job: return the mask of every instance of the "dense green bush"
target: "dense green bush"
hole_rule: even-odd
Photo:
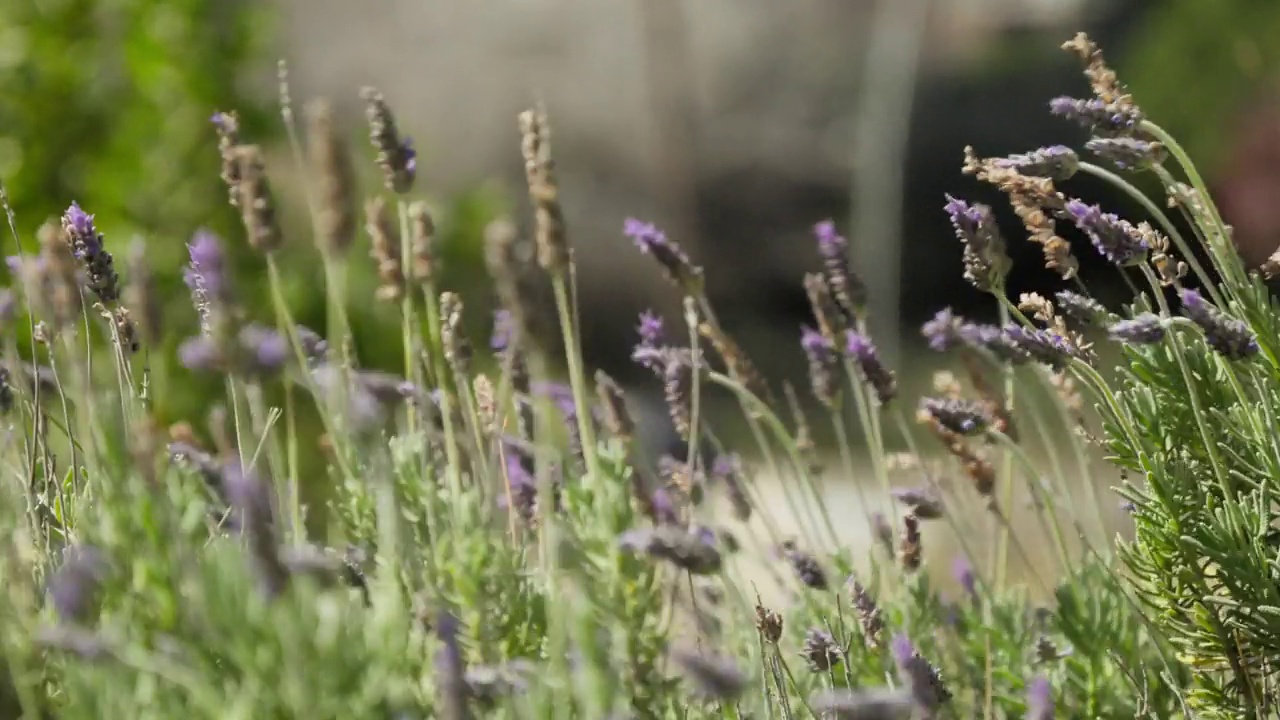
[[[1274,715],[1275,495],[1280,463],[1274,420],[1280,384],[1276,310],[1260,278],[1247,275],[1194,166],[1169,134],[1145,118],[1083,35],[1066,45],[1085,61],[1094,96],[1053,100],[1050,110],[1093,131],[1086,151],[1122,171],[1152,173],[1196,232],[1189,240],[1123,176],[1063,146],[1000,159],[966,151],[965,170],[1002,191],[1071,291],[1007,298],[1005,242],[988,206],[950,197],[945,207],[964,246],[964,275],[999,306],[1005,325],[979,325],[944,310],[922,329],[932,349],[958,358],[962,372],[938,376],[935,394],[910,407],[863,329],[868,309],[843,238],[829,221],[814,228],[823,262],[805,281],[817,323],[799,334],[811,367],[808,383],[839,438],[841,474],[873,477],[903,510],[889,518],[830,505],[817,490],[814,450],[791,388],[772,389],[716,321],[699,266],[655,226],[630,220],[622,232],[655,261],[684,299],[683,323],[642,316],[634,358],[664,386],[674,424],[693,448],[709,439],[719,457],[647,458],[636,448],[625,397],[611,379],[582,367],[568,230],[563,225],[545,115],[531,110],[518,119],[535,222],[531,254],[505,222],[487,227],[487,252],[501,304],[490,341],[498,367],[479,365],[461,295],[438,287],[439,236],[429,207],[415,199],[416,160],[379,93],[366,90],[372,142],[385,189],[365,205],[364,224],[377,288],[356,296],[343,281],[355,228],[342,171],[322,150],[297,157],[321,168],[307,175],[326,303],[325,337],[298,323],[287,294],[277,209],[261,151],[229,115],[216,117],[229,197],[244,223],[240,235],[268,278],[269,308],[249,314],[223,240],[204,232],[191,241],[186,278],[198,318],[174,357],[226,390],[209,414],[206,444],[188,427],[159,427],[139,329],[146,288],[115,269],[109,225],[72,204],[34,252],[15,261],[34,351],[6,344],[0,402],[4,410],[0,615],[4,716],[76,718],[773,717],[1266,717]],[[400,322],[399,374],[363,369],[349,336],[365,297]],[[1065,233],[1085,238],[1135,287],[1132,305],[1110,310],[1090,298]],[[553,381],[550,361],[530,343],[529,274],[547,279],[555,298],[568,383]],[[1140,200],[1152,216],[1134,224],[1057,189],[1081,173],[1104,179]],[[701,401],[714,388],[738,399],[756,445],[733,452],[706,422]],[[933,527],[949,526],[958,550],[953,589],[944,589],[924,558]],[[1116,549],[1100,485],[1110,481],[1126,496],[1136,531]],[[334,490],[323,513],[300,492],[316,464]],[[841,547],[840,525],[868,528],[873,548]],[[901,429],[908,453],[888,453],[887,428]],[[1192,242],[1208,251],[1217,280],[1193,261]],[[1121,350],[1119,366],[1106,364],[1091,338]],[[764,501],[763,482],[780,483],[785,508]],[[318,442],[297,420],[311,410],[324,429]],[[111,338],[101,353],[84,349],[91,330]],[[899,472],[923,479],[923,485],[892,488]],[[866,462],[856,459],[850,420],[860,432]],[[992,548],[973,547],[985,527],[997,536]],[[787,515],[798,524],[795,538],[778,527]]]

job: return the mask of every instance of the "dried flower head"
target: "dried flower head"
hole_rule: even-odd
[[[903,570],[909,573],[919,570],[922,560],[921,536],[918,517],[913,513],[907,513],[903,518],[903,529],[899,546],[899,557]]]
[[[881,645],[884,626],[883,612],[868,591],[854,576],[850,576],[846,582],[846,587],[857,616],[858,622],[862,632],[863,638],[869,649],[876,649]]]
[[[1218,353],[1231,360],[1242,360],[1258,353],[1259,346],[1248,324],[1227,314],[1208,303],[1197,290],[1185,289],[1181,294],[1183,313],[1204,331],[1207,344]]]
[[[777,644],[782,635],[783,627],[783,617],[778,613],[764,607],[758,598],[755,608],[757,629],[761,636],[769,643]]]
[[[257,145],[243,145],[236,148],[235,153],[240,178],[237,188],[240,208],[249,246],[261,252],[272,252],[279,248],[283,238],[277,223],[273,195],[267,178],[262,150]]]
[[[239,196],[240,170],[235,150],[241,143],[238,115],[234,112],[217,112],[212,115],[211,120],[219,139],[218,146],[222,164],[221,178],[228,189],[229,202],[234,208],[239,206]]]
[[[458,375],[467,375],[472,354],[471,346],[462,328],[463,314],[463,306],[461,298],[457,293],[445,292],[440,295],[441,341],[446,360]]]
[[[356,182],[350,151],[345,141],[335,129],[332,106],[327,100],[317,99],[307,105],[306,114],[308,122],[307,143],[309,159],[319,194],[316,221],[317,242],[323,251],[339,255],[343,254],[353,243],[357,229],[356,204]]]
[[[436,228],[431,214],[425,202],[418,201],[409,206],[408,213],[411,231],[412,275],[415,280],[426,283],[432,282],[437,272],[438,259],[436,253]]]
[[[385,200],[380,196],[375,196],[367,201],[365,206],[366,228],[371,240],[370,254],[376,263],[380,283],[375,295],[379,300],[390,302],[399,301],[406,291],[398,233],[388,214]]]
[[[40,255],[32,260],[22,260],[18,265],[20,272],[27,284],[28,290],[27,296],[51,322],[53,330],[59,329],[72,320],[81,312],[80,273],[77,268],[70,237],[64,228],[50,222],[42,225],[38,232]]]
[[[694,359],[687,353],[668,353],[663,369],[663,378],[664,396],[672,422],[681,438],[687,441],[690,437],[692,422],[691,409],[694,366]]]
[[[804,278],[804,285],[814,317],[823,335],[832,340],[842,334],[849,326],[850,319],[843,308],[836,302],[831,288],[824,274],[818,273],[807,273]]]
[[[844,656],[843,650],[830,631],[820,628],[812,628],[807,631],[801,650],[801,654],[814,672],[826,672],[843,660]]]
[[[598,370],[595,376],[597,393],[603,413],[604,423],[612,435],[625,443],[630,442],[635,432],[635,423],[627,407],[625,394],[621,387],[609,376],[603,370]]]
[[[62,216],[62,228],[69,242],[75,257],[83,264],[86,271],[88,288],[104,303],[114,303],[119,297],[119,280],[114,268],[112,255],[104,248],[104,237],[97,229],[94,223],[94,217],[84,212],[74,201]]]
[[[376,162],[384,173],[384,183],[387,190],[399,194],[405,194],[411,190],[416,176],[416,153],[409,138],[401,138],[394,117],[381,92],[371,86],[361,89],[361,97],[366,105],[366,117],[369,127],[370,141],[377,154]]]
[[[551,154],[550,127],[544,110],[540,107],[522,112],[518,117],[529,195],[535,210],[535,238],[540,266],[545,270],[558,273],[567,266],[570,252],[562,207],[559,201],[559,188],[554,172],[554,162]]]

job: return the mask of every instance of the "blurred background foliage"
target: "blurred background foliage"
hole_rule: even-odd
[[[203,419],[215,381],[192,377],[173,364],[174,348],[191,330],[195,319],[181,276],[186,241],[197,228],[208,227],[227,238],[237,287],[244,304],[259,318],[270,321],[262,263],[244,249],[239,220],[226,203],[210,116],[215,110],[238,110],[246,137],[265,146],[290,244],[283,252],[288,297],[300,322],[320,330],[326,326],[320,265],[309,245],[310,232],[300,173],[284,139],[277,105],[273,48],[277,46],[276,3],[245,0],[5,0],[0,3],[0,172],[28,249],[33,247],[36,228],[75,200],[95,215],[121,268],[133,238],[142,238],[158,280],[168,333],[151,360],[160,420]],[[1224,153],[1233,119],[1280,75],[1280,3],[1239,0],[1167,0],[1149,5],[1117,65],[1147,111],[1172,130],[1209,169]],[[488,329],[482,259],[482,232],[490,220],[516,206],[499,185],[485,185],[449,198],[432,197],[431,144],[419,142],[422,172],[415,195],[428,196],[436,212],[447,273],[444,288],[467,291],[469,324],[479,334]],[[366,364],[396,369],[401,356],[396,310],[371,302],[375,280],[363,237],[351,250],[349,297],[358,353]],[[1000,76],[1064,60],[1037,37],[1008,33],[966,74]],[[344,124],[365,194],[381,188],[362,126]],[[307,97],[294,97],[298,118]],[[4,255],[17,252],[5,236]]]
[[[1231,128],[1241,113],[1262,96],[1275,95],[1280,86],[1280,3],[1267,0],[1172,0],[1138,29],[1133,48],[1120,65],[1123,79],[1139,99],[1145,111],[1175,136],[1210,175],[1222,160],[1232,138]]]
[[[239,216],[227,205],[211,114],[222,109],[239,112],[244,137],[265,147],[290,245],[283,251],[287,294],[299,321],[319,330],[326,326],[320,263],[310,248],[310,228],[298,168],[286,145],[276,95],[272,4],[240,0],[6,0],[0,3],[0,172],[26,251],[34,252],[36,229],[75,201],[95,216],[124,279],[130,242],[143,241],[159,292],[167,336],[149,359],[159,420],[203,419],[219,380],[191,375],[173,362],[175,347],[192,331],[195,318],[180,271],[186,260],[186,242],[197,228],[208,228],[226,238],[232,275],[241,301],[251,314],[270,322],[263,264],[245,247]],[[444,263],[453,269],[446,286],[482,284],[482,230],[504,204],[500,192],[486,186],[436,204]],[[350,278],[351,316],[360,356],[369,364],[393,367],[400,356],[398,324],[391,309],[371,304],[375,280],[359,241],[352,250]],[[362,128],[351,128],[348,145],[355,155],[364,191],[380,189]],[[18,253],[7,231],[1,242],[5,256]],[[295,112],[302,123],[304,98],[297,98]],[[431,149],[420,149],[426,164]],[[468,315],[487,312],[478,305]]]

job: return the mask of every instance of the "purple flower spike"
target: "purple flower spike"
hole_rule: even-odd
[[[863,314],[867,300],[867,292],[865,287],[849,265],[848,252],[848,241],[838,233],[834,222],[829,220],[815,224],[814,231],[823,265],[825,278],[836,303],[848,318],[858,317]]]
[[[73,253],[83,264],[87,273],[87,283],[90,290],[104,303],[112,303],[118,300],[120,292],[118,276],[114,270],[113,257],[104,247],[104,238],[94,225],[94,217],[84,212],[74,201],[62,216],[62,227],[69,240]]]
[[[1104,213],[1099,206],[1087,204],[1077,198],[1066,202],[1064,209],[1066,214],[1077,227],[1088,236],[1098,252],[1110,261],[1119,265],[1131,265],[1141,261],[1145,256],[1150,247],[1139,228],[1111,213]]]
[[[972,565],[966,556],[957,556],[952,564],[952,576],[970,598],[976,599],[977,595],[977,590],[976,577]]]
[[[897,388],[895,375],[883,363],[874,344],[868,336],[849,329],[846,333],[846,353],[854,360],[866,381],[873,390],[879,403],[883,406],[895,397]]]
[[[202,333],[207,335],[212,332],[213,318],[216,313],[223,312],[230,302],[229,289],[225,272],[225,259],[219,238],[207,229],[196,232],[188,246],[190,262],[184,269],[184,281],[191,291],[194,305],[200,318]]]
[[[1162,341],[1166,333],[1162,318],[1151,313],[1143,313],[1131,319],[1119,321],[1111,325],[1108,329],[1109,334],[1112,338],[1121,342],[1136,344],[1155,344]]]
[[[1131,105],[1122,105],[1115,103],[1108,103],[1098,98],[1080,99],[1063,96],[1051,100],[1049,105],[1051,113],[1077,123],[1099,134],[1110,136],[1133,134],[1143,120],[1143,116],[1137,108]]]
[[[979,204],[971,204],[948,195],[948,202],[945,207],[957,238],[964,246],[964,277],[979,290],[990,292],[1001,285],[1011,263],[1005,251],[1005,243],[999,231],[990,207]]]
[[[651,312],[647,311],[640,315],[640,321],[637,329],[640,340],[633,352],[632,359],[642,366],[656,373],[661,374],[665,367],[665,356],[662,348],[663,336],[663,320]]]
[[[1207,343],[1216,351],[1231,360],[1241,360],[1255,355],[1260,350],[1257,341],[1249,327],[1245,322],[1230,316],[1208,303],[1198,291],[1188,289],[1182,291],[1183,313],[1204,331]]]
[[[668,239],[666,235],[653,224],[631,218],[624,220],[623,234],[631,239],[642,253],[650,255],[657,261],[670,281],[686,290],[695,290],[700,286],[702,271],[693,264],[677,243]]]
[[[1017,154],[994,160],[994,165],[999,168],[1017,170],[1021,175],[1048,178],[1059,181],[1066,180],[1075,174],[1079,166],[1078,154],[1070,148],[1062,145],[1054,145],[1023,154]]]
[[[1011,322],[1003,330],[1003,336],[1006,343],[1032,359],[1036,360],[1059,370],[1064,369],[1072,359],[1080,356],[1080,352],[1071,341],[1049,330],[1027,328]]]
[[[189,370],[200,372],[211,372],[221,369],[222,355],[217,346],[209,337],[201,336],[187,339],[178,347],[178,355],[180,363]]]
[[[895,663],[900,681],[908,688],[914,705],[927,717],[932,717],[952,696],[943,683],[940,673],[923,657],[918,653],[908,637],[901,633],[893,637],[890,646],[890,651]]]
[[[240,343],[247,356],[247,370],[260,374],[270,374],[282,368],[289,357],[289,348],[287,340],[276,330],[259,325],[248,325],[240,331]]]
[[[812,390],[815,397],[828,407],[832,407],[839,390],[836,368],[838,357],[833,343],[821,333],[807,326],[802,326],[800,344],[807,358]]]
[[[496,353],[505,352],[510,346],[513,340],[514,328],[510,312],[505,309],[499,309],[494,314],[493,330],[490,342],[490,348]]]
[[[96,610],[102,584],[107,578],[109,567],[105,556],[95,547],[87,545],[76,545],[63,550],[63,562],[49,578],[46,589],[55,611],[62,622],[81,623],[88,621]]]
[[[1148,168],[1162,163],[1166,154],[1164,148],[1159,143],[1130,137],[1119,137],[1115,138],[1094,138],[1086,143],[1086,149],[1098,156],[1111,162],[1122,170],[1139,170]]]
[[[1025,716],[1025,720],[1054,720],[1054,703],[1052,695],[1052,688],[1047,678],[1043,676],[1036,676],[1027,685],[1027,710]]]

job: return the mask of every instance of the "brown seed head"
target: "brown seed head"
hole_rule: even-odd
[[[558,186],[554,174],[554,163],[551,156],[550,131],[544,109],[540,107],[520,113],[518,117],[529,193],[535,212],[535,237],[538,250],[538,260],[541,267],[550,272],[560,272],[568,265],[569,249],[563,213],[558,197]]]
[[[412,247],[412,276],[415,280],[426,283],[432,282],[435,274],[436,258],[436,228],[431,214],[425,202],[418,201],[412,204],[408,211],[411,229]]]
[[[416,176],[416,154],[407,140],[401,138],[393,115],[383,96],[375,87],[364,87],[360,94],[366,105],[366,117],[368,122],[370,141],[377,154],[376,162],[383,172],[385,189],[398,194],[405,194],[411,190]]]
[[[317,240],[322,250],[334,254],[343,254],[354,241],[356,230],[356,185],[350,149],[334,127],[332,106],[327,100],[319,99],[307,104],[306,111],[308,126],[307,140],[309,158],[319,193],[316,222]]]
[[[370,255],[376,263],[380,284],[376,291],[377,299],[388,302],[394,302],[401,299],[405,291],[405,279],[403,274],[398,233],[391,221],[386,206],[386,202],[380,195],[367,200],[365,207],[366,231],[370,235],[371,245]]]
[[[625,395],[621,387],[609,376],[603,370],[598,370],[595,376],[597,392],[603,412],[605,425],[613,436],[625,443],[629,443],[633,436],[635,427],[633,419],[626,405]]]
[[[240,179],[237,187],[240,210],[250,246],[261,252],[272,252],[280,246],[282,238],[276,219],[273,196],[266,174],[265,165],[261,148],[255,145],[241,145],[234,150]]]
[[[779,613],[764,607],[759,598],[755,607],[757,630],[767,643],[777,644],[781,637],[783,629],[783,618]]]

